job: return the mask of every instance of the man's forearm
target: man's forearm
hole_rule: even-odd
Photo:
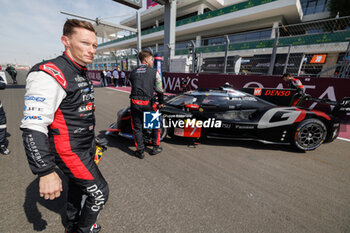
[[[38,174],[40,176],[44,176],[53,172],[55,167],[55,160],[54,155],[51,154],[48,138],[44,133],[37,131],[29,129],[22,129],[23,133],[22,136],[25,149],[30,168],[34,174]]]

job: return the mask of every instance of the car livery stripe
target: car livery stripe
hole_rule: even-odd
[[[295,110],[297,111],[301,111],[301,113],[298,117],[294,122],[294,123],[301,122],[303,119],[304,121],[304,119],[306,115],[306,110],[298,109]]]
[[[291,106],[296,106],[298,103],[300,99],[296,98],[297,99],[293,100],[293,102]]]
[[[318,116],[321,117],[322,117],[328,120],[331,120],[331,118],[326,114],[322,112],[315,110],[310,111],[314,113]]]
[[[56,146],[56,150],[58,154],[67,167],[71,172],[75,178],[86,180],[94,180],[94,178],[89,171],[85,166],[77,154],[72,151],[69,138],[68,128],[63,115],[59,107],[55,114],[54,120],[50,127],[54,129],[59,127],[60,135],[54,135],[54,141]]]

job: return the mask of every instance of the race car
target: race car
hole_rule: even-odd
[[[331,142],[338,136],[340,124],[337,115],[341,112],[349,110],[350,102],[350,98],[345,98],[339,102],[334,102],[327,100],[314,99],[309,96],[305,96],[301,97],[299,103],[305,98],[329,104],[335,105],[333,112],[329,114],[319,111],[306,109],[296,106],[278,106],[274,103],[267,101],[252,94],[230,88],[223,87],[216,89],[200,89],[169,97],[165,101],[164,107],[160,110],[162,114],[161,125],[161,141],[168,136],[166,135],[193,138],[222,137],[226,138],[258,140],[265,143],[284,144],[289,144],[295,146],[298,150],[309,151],[315,149],[324,143]],[[117,113],[117,121],[112,124],[105,134],[109,135],[117,135],[129,138],[133,138],[131,124],[130,107],[125,107]],[[146,141],[150,139],[146,129]],[[295,100],[285,101],[295,104]],[[276,91],[276,89],[270,89],[270,91]],[[283,90],[285,95],[287,90]]]

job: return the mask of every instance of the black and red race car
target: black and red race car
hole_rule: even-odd
[[[219,137],[257,140],[265,143],[286,144],[290,144],[301,150],[306,151],[313,150],[324,143],[331,142],[338,136],[340,124],[337,115],[342,112],[350,110],[350,98],[345,98],[339,102],[334,102],[327,100],[315,99],[308,96],[300,96],[295,90],[289,89],[277,90],[279,89],[268,89],[258,90],[254,89],[241,91],[223,87],[216,89],[201,89],[180,94],[167,98],[165,102],[165,107],[161,109],[162,117],[161,139],[164,139],[167,135],[194,138]],[[118,112],[117,121],[112,124],[105,134],[110,135],[117,135],[129,138],[133,138],[131,127],[130,107],[126,107]],[[336,105],[330,115],[323,112],[314,110],[310,110],[296,106],[305,98],[315,101],[323,102],[327,104]],[[279,98],[268,101],[254,95],[254,91],[257,92],[261,91],[278,92],[286,98],[284,99]],[[282,102],[281,107],[271,102]],[[253,94],[246,93],[251,91]],[[297,96],[298,101],[294,100]],[[145,132],[147,141],[147,132]]]

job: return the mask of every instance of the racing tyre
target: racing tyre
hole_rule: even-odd
[[[323,143],[325,139],[327,134],[327,130],[325,124],[321,121],[317,119],[308,119],[299,123],[294,132],[294,137],[292,141],[292,143],[297,149],[305,151],[315,150],[318,147]]]

